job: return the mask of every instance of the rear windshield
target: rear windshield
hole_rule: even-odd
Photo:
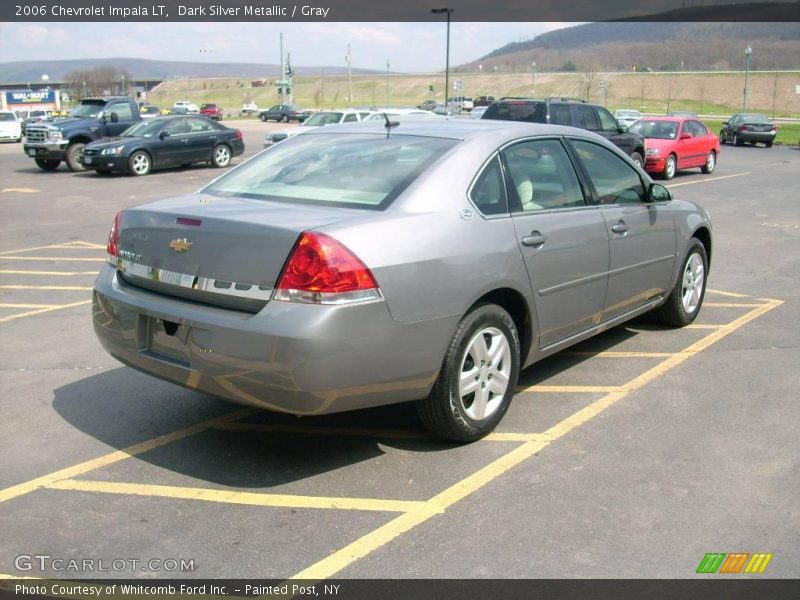
[[[203,188],[202,192],[223,196],[243,197],[284,202],[375,209],[384,209],[429,166],[456,144],[457,140],[397,135],[371,134],[317,135],[306,134],[284,141]]]
[[[663,139],[676,139],[678,127],[678,123],[674,121],[670,121],[642,119],[635,123],[629,128],[629,132],[635,133],[641,135],[646,138]]]
[[[770,121],[765,115],[757,114],[745,114],[741,116],[745,122],[752,123],[770,123]]]
[[[539,123],[546,123],[546,106],[544,102],[507,101],[509,102],[497,102],[489,106],[482,118],[484,119],[505,120]]]

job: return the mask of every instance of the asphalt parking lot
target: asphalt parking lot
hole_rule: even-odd
[[[800,556],[800,469],[798,344],[800,252],[800,153],[796,148],[723,147],[715,174],[682,173],[669,183],[674,195],[702,203],[712,213],[715,239],[708,293],[698,321],[683,330],[665,330],[642,318],[551,357],[522,373],[519,392],[498,431],[477,444],[457,445],[428,437],[407,405],[302,420],[243,408],[162,382],[122,366],[101,350],[90,323],[90,289],[105,254],[106,235],[117,210],[159,198],[194,191],[221,171],[200,167],[158,172],[143,178],[40,171],[17,144],[0,145],[0,345],[3,418],[0,422],[0,574],[71,577],[400,578],[639,577],[692,578],[706,552],[761,552],[774,554],[764,574],[743,577],[796,577]],[[20,569],[19,554],[70,559],[136,559],[113,573],[60,571],[51,564]],[[260,149],[264,132],[283,125],[228,121],[244,130],[247,151],[234,165]],[[141,566],[150,559],[193,561],[193,570],[177,572]]]

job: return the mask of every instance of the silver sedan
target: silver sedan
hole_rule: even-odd
[[[196,193],[125,210],[116,216],[108,241],[108,260],[97,277],[93,297],[94,328],[105,349],[125,364],[160,378],[240,403],[303,416],[415,400],[423,422],[437,434],[464,442],[478,439],[495,429],[510,405],[520,369],[573,344],[651,310],[670,327],[690,324],[701,310],[712,247],[711,223],[705,209],[672,197],[611,144],[591,132],[566,127],[493,121],[434,120],[328,126],[281,143],[235,168]]]

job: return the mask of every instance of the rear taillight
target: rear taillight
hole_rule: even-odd
[[[282,271],[274,296],[275,300],[316,304],[341,304],[381,299],[377,284],[369,269],[349,250],[341,243],[325,234],[313,232],[304,232],[294,247]]]
[[[108,236],[107,249],[107,255],[106,259],[108,263],[117,266],[117,261],[119,254],[119,234],[122,211],[120,211],[116,215]]]
[[[738,129],[741,131],[747,131],[751,128],[747,125],[743,125]]]
[[[243,135],[242,131],[237,129],[235,132],[235,137],[239,139],[243,139]]]

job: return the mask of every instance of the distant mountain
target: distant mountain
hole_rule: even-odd
[[[566,67],[573,67],[577,70],[631,70],[634,66],[665,70],[722,70],[743,68],[744,49],[749,45],[753,48],[751,69],[800,69],[800,22],[644,22],[628,21],[590,23],[549,32],[528,40],[509,43],[474,61],[456,68],[463,71],[486,70],[492,69],[501,72],[529,72],[535,60],[537,70],[562,70]]]
[[[38,82],[43,74],[47,74],[51,81],[60,81],[70,72],[80,69],[89,69],[103,65],[109,65],[125,69],[135,78],[167,79],[177,77],[278,77],[280,70],[279,65],[256,63],[213,63],[153,60],[117,57],[104,59],[87,59],[40,61],[24,61],[0,63],[0,83],[10,83]],[[327,75],[345,74],[348,68],[339,66],[313,67],[293,66],[295,75],[317,75],[324,69]],[[354,68],[352,73],[377,73],[378,71]]]

